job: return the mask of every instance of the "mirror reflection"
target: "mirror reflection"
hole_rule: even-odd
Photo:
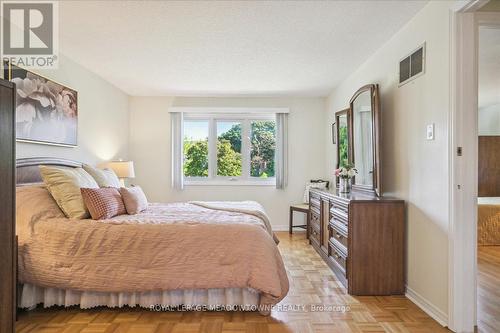
[[[347,112],[337,116],[338,131],[337,133],[338,155],[338,167],[342,167],[348,164],[348,125]]]
[[[367,90],[358,95],[352,104],[353,120],[353,133],[354,155],[354,164],[358,171],[358,173],[355,178],[355,183],[358,185],[373,186],[374,157],[373,146],[373,115],[371,94],[370,90]]]

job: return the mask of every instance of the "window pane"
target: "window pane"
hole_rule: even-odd
[[[251,126],[251,167],[250,169],[251,177],[255,177],[266,178],[275,176],[275,159],[276,137],[276,126],[275,121],[252,121]]]
[[[241,176],[242,172],[241,136],[242,130],[241,123],[237,122],[223,121],[217,121],[217,176]]]
[[[209,122],[205,120],[195,120],[193,121],[189,120],[184,122],[184,143],[183,141],[184,159],[183,169],[185,177],[208,177],[208,146]]]

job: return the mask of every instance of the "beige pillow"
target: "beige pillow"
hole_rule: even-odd
[[[148,207],[148,202],[146,197],[142,189],[138,186],[137,186],[127,188],[123,187],[119,190],[126,208],[127,213],[131,215],[139,213],[147,209]]]
[[[114,171],[110,169],[98,169],[86,164],[82,166],[86,172],[90,174],[101,188],[106,187],[111,187],[120,188],[121,186],[120,181]]]
[[[60,167],[40,166],[40,172],[43,180],[52,196],[66,216],[69,218],[79,219],[88,218],[90,215],[84,203],[80,190],[80,188],[98,188],[97,184],[93,178],[86,171],[81,168],[68,168]]]

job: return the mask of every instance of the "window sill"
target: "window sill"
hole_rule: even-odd
[[[234,181],[226,180],[185,180],[184,183],[185,186],[268,186],[275,187],[276,185],[275,180],[267,181],[263,181],[241,180]]]

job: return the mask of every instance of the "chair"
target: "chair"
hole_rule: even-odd
[[[307,204],[296,204],[290,206],[289,227],[289,233],[292,234],[293,232],[293,228],[299,228],[306,229],[307,231],[307,226],[309,223],[309,205]],[[307,224],[303,225],[293,225],[293,214],[295,211],[305,213],[306,215]]]

